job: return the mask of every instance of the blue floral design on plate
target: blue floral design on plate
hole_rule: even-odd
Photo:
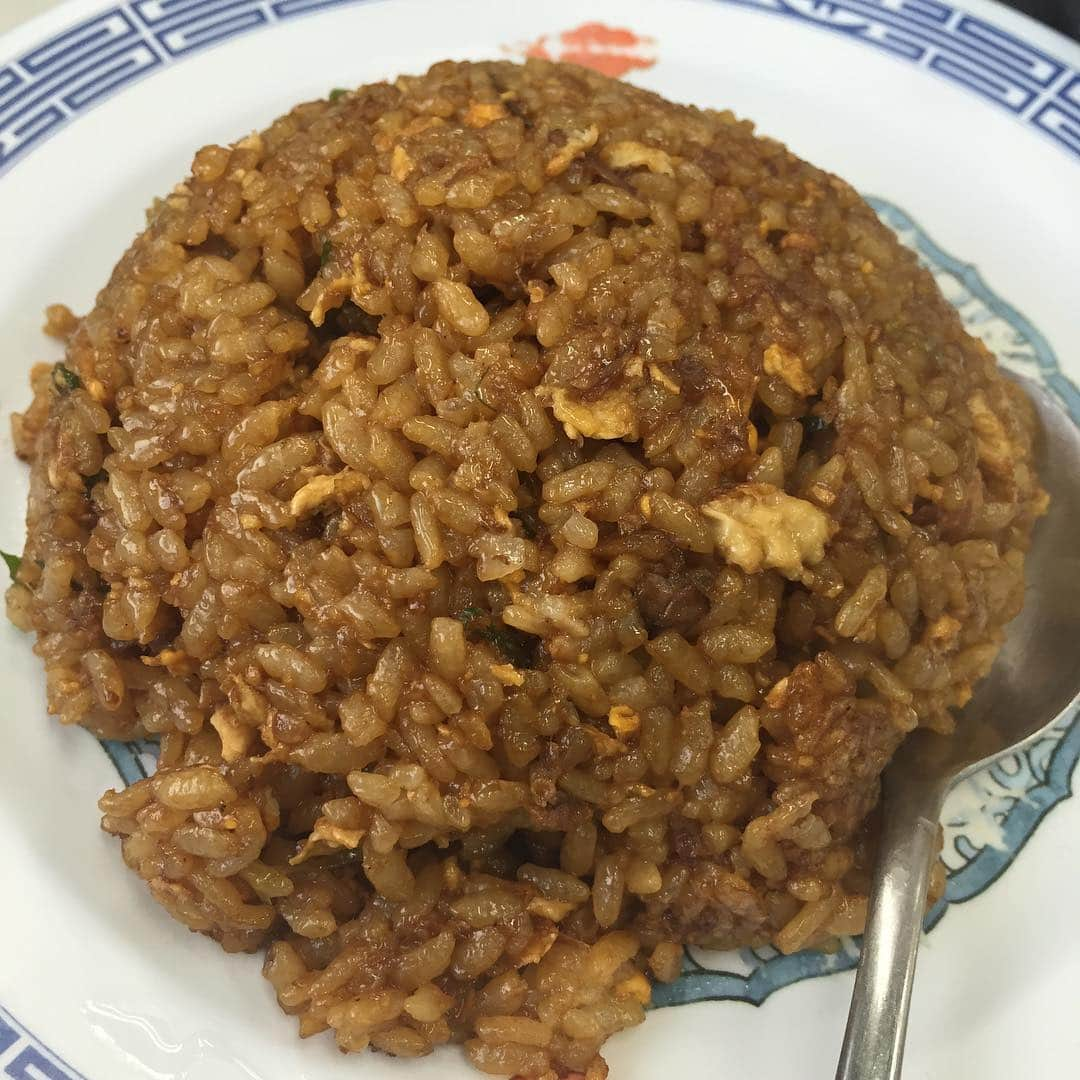
[[[943,859],[949,872],[944,898],[927,914],[926,929],[934,928],[950,907],[979,895],[1009,867],[1046,814],[1071,794],[1071,777],[1080,757],[1080,716],[1074,714],[1057,723],[1045,736],[967,779],[953,791],[945,807]],[[1045,385],[1057,395],[1074,419],[1080,424],[1080,391],[1063,373],[1046,339],[1022,314],[990,290],[976,268],[944,252],[906,212],[882,198],[867,197],[879,216],[932,272],[944,295],[957,309],[968,332],[981,338],[1006,366]],[[708,1000],[740,1000],[759,1006],[771,993],[799,981],[853,968],[859,960],[858,938],[845,938],[833,954],[811,950],[786,957],[770,947],[717,953],[690,947],[685,954],[683,973],[674,983],[654,987],[653,1006],[664,1007]]]

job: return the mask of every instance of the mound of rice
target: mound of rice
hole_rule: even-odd
[[[992,659],[1023,596],[1023,551],[1045,498],[1031,469],[1031,410],[916,262],[846,183],[805,163],[730,115],[684,107],[581,69],[533,62],[454,64],[299,106],[260,134],[197,152],[190,177],[159,203],[85,318],[51,308],[50,327],[68,339],[64,364],[34,370],[35,403],[14,421],[18,451],[33,463],[25,558],[7,598],[11,619],[36,633],[52,712],[105,738],[158,737],[157,774],[101,800],[104,828],[121,838],[124,859],[171,915],[231,950],[266,949],[265,975],[304,1036],[331,1029],[341,1049],[418,1056],[452,1039],[488,1074],[606,1076],[600,1044],[644,1016],[651,980],[677,977],[684,943],[801,949],[859,929],[864,916],[869,828],[881,768],[917,724],[945,731]]]

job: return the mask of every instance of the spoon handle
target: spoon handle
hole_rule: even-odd
[[[931,861],[936,849],[938,818],[944,793],[936,786],[902,784],[890,792],[887,777],[883,800],[883,827],[870,897],[867,923],[836,1080],[896,1080],[900,1077],[910,998],[925,906]]]

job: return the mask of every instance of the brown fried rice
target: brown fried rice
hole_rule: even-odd
[[[1045,498],[1031,469],[1031,410],[916,262],[853,190],[727,114],[684,107],[580,68],[539,62],[455,64],[299,106],[259,134],[197,152],[190,177],[159,202],[85,319],[53,307],[48,327],[67,341],[64,364],[35,368],[33,405],[13,421],[18,452],[32,463],[26,554],[6,601],[11,619],[36,635],[52,712],[105,738],[156,737],[161,757],[153,777],[102,797],[103,828],[121,838],[124,859],[172,916],[231,951],[266,949],[265,975],[304,1036],[331,1029],[341,1049],[415,1056],[455,1039],[487,1074],[606,1076],[600,1044],[644,1016],[652,980],[677,977],[684,945],[819,947],[861,927],[879,772],[916,725],[947,731],[1022,603],[1024,550]]]

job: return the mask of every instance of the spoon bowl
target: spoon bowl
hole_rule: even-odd
[[[935,854],[940,810],[947,791],[966,776],[1045,731],[1080,701],[1080,430],[1051,395],[1030,380],[1017,378],[1035,405],[1040,427],[1036,440],[1035,459],[1040,479],[1050,496],[1049,514],[1035,526],[1032,546],[1025,563],[1026,590],[1024,608],[1008,627],[1006,641],[989,674],[977,684],[972,698],[958,716],[955,733],[944,735],[920,730],[907,739],[884,772],[882,786],[882,830],[859,966],[836,1080],[895,1080],[900,1076],[904,1038],[931,859]]]

